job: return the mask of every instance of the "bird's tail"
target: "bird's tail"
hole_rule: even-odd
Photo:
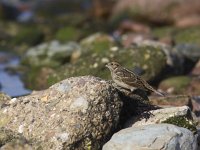
[[[167,95],[165,93],[155,90],[154,88],[149,85],[148,86],[147,88],[151,91],[157,94],[158,95],[165,97]]]
[[[159,95],[165,97],[167,95],[165,93],[158,91],[154,89],[154,91],[152,91]]]

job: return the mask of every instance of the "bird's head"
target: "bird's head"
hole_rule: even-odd
[[[106,63],[106,67],[110,69],[110,70],[114,70],[122,65],[118,64],[120,63],[115,62],[111,62],[107,64]]]

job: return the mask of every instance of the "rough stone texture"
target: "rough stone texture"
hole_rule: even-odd
[[[183,107],[172,107],[160,109],[150,111],[149,113],[151,114],[149,119],[146,118],[142,119],[139,117],[134,117],[127,122],[126,126],[139,127],[137,126],[152,124],[156,124],[161,123],[169,119],[170,118],[174,118],[174,117],[178,118],[179,117],[183,117],[187,119],[191,120],[191,113],[190,108],[186,106],[181,106]],[[191,124],[192,126],[192,123]],[[180,125],[181,127],[181,124]]]
[[[85,76],[81,77],[73,77],[62,81],[52,86],[48,89],[43,91],[35,92],[28,96],[21,97],[14,101],[10,101],[9,105],[0,110],[0,126],[22,134],[27,140],[32,139],[34,148],[42,147],[44,149],[78,149],[83,148],[88,149],[90,148],[95,149],[99,149],[115,128],[119,120],[119,114],[122,107],[122,103],[119,99],[116,89],[111,86],[106,81],[90,76]]]
[[[0,92],[0,108],[4,107],[4,105],[7,101],[11,100],[11,97],[10,97],[4,93]]]
[[[122,150],[120,149],[127,150],[139,150],[150,150],[154,149],[159,150],[157,149],[168,150],[196,150],[197,146],[196,138],[191,131],[187,130],[187,129],[168,124],[153,124],[155,125],[150,125],[135,127],[124,129],[113,135],[110,141],[106,143],[103,147],[103,150]]]

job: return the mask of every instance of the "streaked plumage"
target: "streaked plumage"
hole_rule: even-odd
[[[133,91],[137,88],[142,89],[148,91],[154,92],[159,95],[163,96],[165,95],[156,90],[147,83],[147,82],[130,70],[125,68],[118,63],[116,62],[111,62],[107,64],[106,67],[108,67],[111,72],[112,80],[119,86],[126,89]]]

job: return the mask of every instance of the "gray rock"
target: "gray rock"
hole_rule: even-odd
[[[42,147],[44,149],[73,149],[86,148],[99,149],[117,126],[119,119],[119,114],[122,107],[122,103],[119,98],[117,90],[105,81],[91,76],[84,76],[82,77],[73,77],[62,81],[52,86],[47,90],[35,92],[28,96],[18,98],[14,101],[10,101],[10,105],[0,110],[1,119],[0,122],[0,126],[11,129],[15,132],[21,133],[27,140],[32,139],[34,148]]]
[[[141,119],[138,115],[138,117],[135,117],[135,116],[127,122],[126,127],[131,127],[129,126],[135,127],[142,126],[140,125],[156,124],[161,123],[166,120],[172,117],[186,117],[191,116],[191,112],[189,107],[187,106],[184,106],[180,107],[172,107],[160,109],[150,111],[149,113],[151,114],[149,119],[145,118]]]
[[[63,44],[62,44],[58,41],[54,40],[49,43],[44,43],[39,45],[35,47],[30,48],[27,52],[25,56],[22,61],[24,63],[22,64],[27,64],[33,66],[44,66],[42,65],[49,66],[56,66],[63,63],[64,62],[70,62],[72,55],[73,55],[81,50],[80,46],[76,43],[74,42],[70,42]]]
[[[198,60],[200,57],[200,47],[199,45],[191,44],[177,44],[174,50],[173,50],[177,55],[181,55],[181,56],[193,61],[198,61]]]
[[[161,150],[159,149],[166,150],[196,150],[197,146],[197,142],[195,137],[192,132],[184,128],[178,127],[174,125],[166,124],[153,124],[155,125],[150,125],[135,127],[124,129],[113,135],[110,141],[106,143],[103,147],[103,150],[122,150],[120,149],[127,150]]]

